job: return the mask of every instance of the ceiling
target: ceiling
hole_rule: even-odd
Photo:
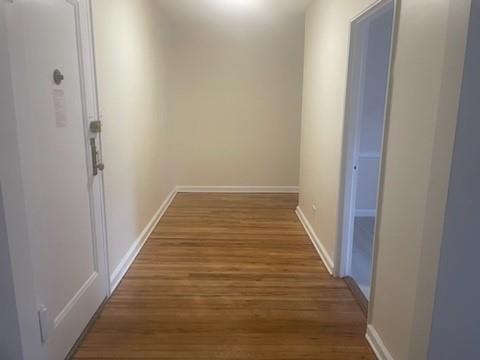
[[[156,0],[160,7],[168,18],[174,21],[218,21],[233,17],[245,19],[263,18],[267,17],[272,18],[285,17],[303,14],[312,0]]]

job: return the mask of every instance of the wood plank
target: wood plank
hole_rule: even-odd
[[[199,194],[178,194],[178,195],[115,292],[84,339],[74,358],[80,360],[105,359],[176,359],[192,360],[241,359],[264,360],[375,359],[364,337],[366,324],[365,316],[343,280],[331,278],[294,213],[299,198],[293,194]]]

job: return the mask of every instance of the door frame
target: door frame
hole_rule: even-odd
[[[348,65],[346,95],[345,99],[343,138],[342,153],[340,194],[338,220],[338,234],[335,258],[336,262],[335,277],[344,277],[350,275],[353,240],[353,232],[355,212],[356,186],[358,172],[354,170],[359,155],[360,117],[363,100],[363,94],[359,90],[365,76],[365,62],[366,48],[365,43],[368,38],[365,34],[362,22],[366,19],[378,16],[393,7],[393,19],[390,52],[390,59],[387,79],[387,91],[385,105],[380,158],[380,165],[377,192],[376,217],[373,245],[373,263],[371,287],[371,299],[374,286],[375,260],[377,251],[377,236],[380,220],[383,186],[385,154],[386,148],[392,81],[392,71],[394,59],[394,53],[400,1],[396,0],[378,0],[355,17],[350,22],[350,29]]]
[[[7,236],[10,252],[12,273],[23,356],[27,360],[46,360],[48,353],[47,349],[41,342],[41,333],[39,322],[32,259],[24,199],[23,183],[20,165],[21,159],[16,124],[18,119],[27,115],[28,105],[25,99],[26,87],[21,70],[25,65],[25,56],[22,44],[21,31],[15,31],[17,27],[15,1],[5,1],[0,4],[5,23],[0,30],[5,33],[7,44],[7,56],[11,62],[6,65],[10,73],[11,83],[2,85],[13,95],[11,103],[14,115],[8,124],[1,124],[2,131],[12,139],[5,147],[13,160],[1,164],[2,173],[8,174],[6,186],[2,186],[5,206],[5,218],[8,231]],[[89,173],[92,168],[89,140],[94,135],[89,132],[89,121],[99,120],[99,111],[93,37],[92,10],[91,0],[64,0],[75,8],[76,14],[80,78],[83,110],[85,153]],[[95,252],[101,252],[97,257],[98,262],[96,266],[107,298],[111,295],[107,237],[103,173],[99,172],[97,180],[98,185],[89,189],[90,210],[92,219],[92,228],[95,244]],[[100,135],[97,135],[97,149],[101,158],[102,148]]]

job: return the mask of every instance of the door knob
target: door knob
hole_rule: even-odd
[[[64,79],[64,75],[62,74],[60,70],[56,69],[55,69],[53,74],[53,78],[54,82],[56,85],[60,85]]]

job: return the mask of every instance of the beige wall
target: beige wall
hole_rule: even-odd
[[[374,2],[373,0],[317,0],[310,5],[306,15],[305,38],[305,53],[301,147],[300,190],[300,207],[315,231],[331,259],[335,257],[339,203],[341,157],[342,151],[343,119],[348,65],[349,25],[351,20],[370,4]],[[312,205],[316,205],[317,211],[313,212]]]
[[[394,68],[385,164],[383,198],[379,219],[375,270],[370,322],[395,359],[421,360],[426,358],[429,339],[440,247],[442,236],[445,208],[456,124],[463,67],[470,1],[464,0],[421,1],[415,0],[404,0],[400,9],[398,36]]]
[[[469,0],[464,0],[403,0],[400,12],[398,40],[393,77],[390,121],[386,146],[383,200],[380,208],[377,252],[369,322],[372,330],[376,331],[393,358],[403,360],[425,359],[432,313],[438,260],[454,135],[464,52]],[[337,233],[342,137],[347,67],[349,22],[358,13],[374,1],[342,0],[317,0],[309,8],[306,19],[306,36],[300,184],[300,205],[331,258],[335,259],[338,238]],[[318,208],[315,216],[311,209],[313,204]]]
[[[173,188],[172,172],[169,161],[166,109],[166,66],[167,26],[154,1],[144,0],[117,0],[113,2],[109,0],[98,0],[93,2],[94,25],[100,106],[103,124],[103,154],[105,166],[105,185],[110,272],[114,271],[124,256]]]
[[[269,23],[236,21],[207,24],[203,22],[177,23],[172,31],[169,73],[170,77],[169,118],[174,124],[172,139],[174,144],[173,159],[176,165],[175,181],[177,185],[213,186],[298,186],[303,53],[304,20],[302,15],[288,20],[273,20]]]

